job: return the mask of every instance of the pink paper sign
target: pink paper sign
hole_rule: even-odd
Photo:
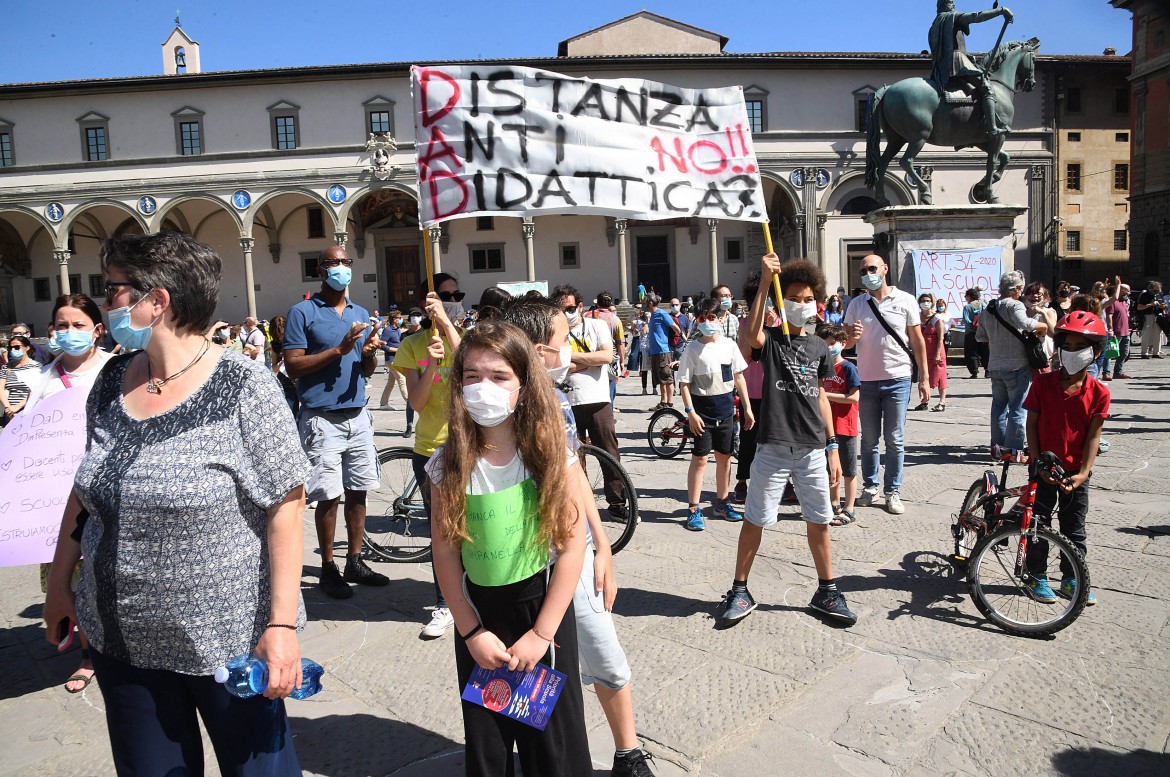
[[[0,567],[48,562],[52,560],[64,510],[73,485],[76,470],[85,452],[87,390],[69,389],[39,402],[34,409],[18,414],[0,434]]]

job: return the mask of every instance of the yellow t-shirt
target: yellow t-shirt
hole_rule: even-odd
[[[446,352],[435,376],[428,400],[422,412],[418,416],[415,432],[414,453],[430,457],[436,449],[446,441],[448,435],[447,422],[449,402],[449,375],[453,361],[454,351],[444,336],[443,341]],[[431,330],[424,329],[403,338],[391,366],[404,375],[410,371],[423,372],[429,363],[428,345],[431,338]]]

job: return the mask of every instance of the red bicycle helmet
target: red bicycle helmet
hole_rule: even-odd
[[[1054,337],[1055,342],[1058,347],[1063,344],[1064,336],[1071,333],[1080,334],[1096,344],[1104,344],[1108,337],[1105,325],[1101,318],[1091,313],[1084,311],[1073,311],[1063,316],[1057,324]]]

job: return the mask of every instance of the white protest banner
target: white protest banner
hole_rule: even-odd
[[[75,472],[85,452],[87,390],[66,390],[39,402],[33,409],[17,415],[0,434],[0,567],[48,562],[52,560],[64,509],[73,485]]]
[[[966,290],[977,286],[984,290],[983,298],[987,300],[998,296],[999,281],[1003,271],[1001,246],[995,245],[984,248],[930,251],[926,250],[915,250],[911,252],[915,277],[916,297],[927,292],[946,302],[948,307],[948,316],[957,318],[966,302],[965,297]]]
[[[485,64],[411,68],[422,221],[425,226],[469,214],[538,215],[591,213],[649,220],[689,217],[766,222],[762,188],[741,86],[695,90],[636,79],[600,80],[566,76],[543,70],[503,65]]]
[[[496,284],[497,287],[508,293],[513,297],[518,297],[522,296],[528,292],[535,290],[543,296],[548,297],[549,289],[548,281],[518,281],[516,282],[500,282]]]

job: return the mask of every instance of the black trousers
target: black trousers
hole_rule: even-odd
[[[1068,494],[1060,491],[1054,486],[1041,481],[1037,487],[1033,514],[1050,527],[1054,511],[1059,521],[1059,531],[1073,543],[1083,554],[1087,555],[1087,534],[1086,525],[1088,510],[1087,482]],[[1029,547],[1027,554],[1028,569],[1035,574],[1046,573],[1049,547],[1048,541],[1039,539]],[[1072,577],[1073,571],[1063,554],[1060,561],[1062,578]]]
[[[752,429],[741,429],[739,437],[739,449],[736,473],[736,480],[745,481],[749,479],[751,466],[756,451],[758,428],[760,423],[762,407],[762,399],[750,398],[750,405],[756,422]]]
[[[615,420],[612,405],[608,402],[577,405],[572,407],[579,437],[583,443],[588,435],[590,444],[604,450],[620,462],[620,452],[616,435]],[[608,505],[622,505],[625,500],[624,488],[617,472],[606,468],[604,474],[604,489]]]
[[[575,614],[571,603],[554,638],[556,645],[554,662],[551,648],[541,661],[567,676],[566,682],[547,726],[543,732],[467,701],[462,701],[466,745],[464,770],[469,777],[514,777],[513,748],[517,749],[524,777],[592,777],[593,771],[585,725],[578,655]],[[467,581],[469,598],[479,612],[483,626],[509,647],[534,626],[544,600],[546,591],[545,572],[541,573],[507,586],[481,587]],[[475,664],[461,636],[455,633],[455,650],[460,694],[469,680]]]
[[[198,719],[202,720],[215,751],[220,773],[226,777],[299,777],[301,773],[283,701],[255,697],[248,699],[235,698],[211,676],[191,676],[163,670],[142,669],[106,656],[91,648],[90,652],[106,709],[106,717],[115,767],[119,775],[203,775],[204,756]]]
[[[964,363],[972,376],[977,376],[980,365],[986,370],[989,359],[989,344],[976,341],[976,332],[972,329],[964,334]]]

